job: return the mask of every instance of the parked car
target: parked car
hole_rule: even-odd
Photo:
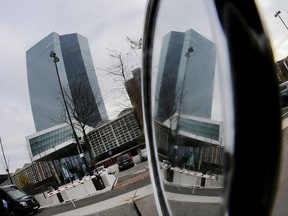
[[[104,167],[105,166],[100,166],[96,168],[98,172],[98,174],[101,174],[99,175],[104,174],[110,174],[111,173],[109,169]]]
[[[147,159],[147,149],[145,148],[141,150],[139,155],[141,160],[142,161],[146,161]]]
[[[6,185],[0,187],[0,197],[8,202],[8,210],[9,212],[13,212],[15,216],[22,216],[27,214],[36,213],[40,207],[39,203],[34,196],[30,195],[29,195],[14,185]]]
[[[134,166],[135,165],[133,161],[131,156],[129,154],[126,154],[122,155],[117,158],[117,162],[119,170],[120,171],[121,171]]]

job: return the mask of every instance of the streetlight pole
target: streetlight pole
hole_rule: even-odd
[[[286,28],[288,31],[288,28],[284,21],[282,19],[280,15],[281,11],[276,11],[275,16],[274,14],[275,18],[278,17],[279,17],[279,18],[283,24]]]
[[[13,183],[13,182],[9,172],[9,168],[7,163],[5,155],[4,150],[2,143],[1,136],[0,138],[1,147],[2,151],[4,160],[6,167],[6,171],[9,179],[11,183],[12,185]]]
[[[176,153],[178,148],[179,142],[179,137],[180,123],[179,125],[180,113],[182,108],[182,104],[184,92],[184,86],[187,72],[189,57],[190,59],[190,52],[191,54],[194,50],[192,46],[189,46],[186,53],[185,54],[186,59],[187,57],[185,68],[183,79],[182,86],[180,94],[179,104],[177,120],[176,124],[176,145],[174,147],[174,167],[177,159],[177,153]]]
[[[51,51],[50,56],[52,58],[55,65],[56,71],[57,76],[61,92],[64,105],[66,110],[70,125],[72,129],[73,134],[76,141],[77,146],[78,150],[81,149],[82,149],[77,135],[72,121],[68,107],[66,101],[63,89],[60,78],[57,64],[60,60],[59,59],[54,51]],[[86,160],[84,156],[84,152],[81,151],[80,157],[82,157],[84,163],[89,174],[90,176],[90,167],[88,165]]]

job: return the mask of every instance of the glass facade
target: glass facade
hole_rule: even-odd
[[[215,44],[197,32],[191,29],[190,29],[185,32],[185,35],[179,68],[177,81],[176,94],[176,100],[181,100],[181,107],[177,109],[179,113],[210,119],[212,112],[213,93],[214,87],[215,70],[216,58],[216,51]],[[187,55],[188,48],[190,47],[194,50],[191,53]]]
[[[89,101],[94,112],[89,117],[88,122],[90,126],[94,126],[103,119],[107,119],[108,117],[96,75],[91,56],[88,41],[86,38],[76,33],[61,36],[54,32],[51,33],[32,47],[26,52],[27,76],[31,106],[35,127],[37,132],[57,125],[61,120],[61,116],[65,111],[63,105],[59,83],[57,79],[57,75],[55,65],[50,56],[51,51],[55,52],[60,61],[57,64],[60,78],[63,89],[68,96],[70,95],[76,107],[76,110],[79,111],[76,101],[75,90],[71,87],[81,82],[81,88],[85,87],[86,93],[94,98],[94,102]]]
[[[60,89],[58,81],[54,63],[49,56],[51,51],[55,51],[57,54],[60,60],[58,63],[58,68],[61,81],[63,88],[69,90],[68,86],[68,82],[63,61],[59,37],[57,33],[53,32],[47,36],[31,48],[26,52],[26,58],[27,76],[31,107],[36,131],[40,131],[51,127],[56,125],[57,120],[61,119],[61,112],[63,109],[62,101],[60,99]]]
[[[192,134],[196,136],[198,136],[209,139],[210,140],[214,140],[218,141],[220,140],[221,130],[220,132],[221,126],[220,121],[219,123],[208,121],[204,119],[199,119],[193,118],[195,119],[188,117],[180,116],[179,121],[180,128],[184,131]]]
[[[29,142],[29,148],[31,152],[32,157],[33,157],[42,153],[50,149],[52,149],[56,146],[66,143],[71,143],[75,142],[73,135],[71,126],[66,124],[62,124],[64,125],[57,126],[53,128],[47,129],[50,131],[44,131],[44,133],[38,133],[34,134],[31,136],[26,137],[27,141],[28,144]]]
[[[212,112],[216,64],[216,49],[214,43],[191,28],[184,32],[180,32],[172,31],[166,34],[163,38],[158,67],[156,84],[155,89],[155,103],[154,110],[155,114],[154,121],[154,129],[159,157],[167,158],[172,162],[174,166],[196,170],[201,170],[204,166],[204,161],[208,167],[209,163],[220,164],[223,162],[215,159],[218,154],[223,158],[222,143],[222,122],[211,120]]]
[[[155,103],[155,114],[160,121],[164,122],[176,113],[191,115],[211,119],[213,96],[214,82],[216,58],[215,44],[192,29],[190,29],[185,32],[170,32],[164,36],[162,44],[157,77],[155,97],[158,103]],[[187,56],[188,47],[193,47],[193,51]],[[177,106],[177,104],[181,104],[181,107]]]
[[[177,79],[179,67],[185,34],[181,32],[170,32],[164,36],[162,44],[161,52],[158,69],[156,89],[155,96],[155,100],[159,102],[155,104],[155,109],[156,115],[162,122],[166,120],[175,113],[175,103],[170,102],[175,100],[175,95]]]

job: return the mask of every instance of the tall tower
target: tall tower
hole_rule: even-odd
[[[185,114],[199,117],[209,119],[211,119],[214,87],[215,75],[216,55],[216,51],[215,44],[199,33],[192,29],[190,29],[185,32],[185,35],[179,68],[177,81],[176,92],[176,101],[178,96],[180,98],[177,100],[182,100],[182,104],[178,112],[181,114]],[[188,53],[188,48],[192,48],[192,52]]]
[[[215,44],[191,28],[185,32],[178,32],[172,31],[165,35],[163,39],[158,68],[155,95],[156,99],[155,108],[155,113],[157,117],[162,123],[177,113],[186,114],[209,119],[211,118],[214,84],[215,69],[216,55]],[[187,53],[190,47],[191,52]],[[181,103],[181,107],[177,105]]]
[[[166,120],[175,113],[175,106],[176,104],[171,101],[175,101],[175,96],[177,80],[178,73],[182,50],[185,34],[182,32],[178,32],[172,31],[165,35],[162,42],[161,52],[159,61],[157,78],[156,83],[156,93],[155,98],[157,102],[155,104],[155,111],[156,115],[159,119],[162,122]]]
[[[49,55],[51,51],[55,52],[60,60],[57,64],[61,83],[66,95],[74,103],[78,116],[82,114],[79,112],[81,103],[77,103],[79,95],[79,89],[85,89],[86,94],[93,98],[88,105],[94,110],[89,115],[88,125],[94,127],[103,119],[108,119],[107,113],[99,86],[94,67],[87,38],[77,33],[62,35],[53,32],[47,36],[30,48],[26,53],[27,76],[31,106],[35,127],[37,132],[54,126],[60,124],[63,107],[63,102],[61,98],[61,92],[57,77],[55,66]]]

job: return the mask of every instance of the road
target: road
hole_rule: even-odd
[[[147,161],[138,164],[133,167],[115,174],[115,176],[117,179],[116,183],[111,191],[98,195],[93,196],[83,199],[74,202],[76,206],[76,208],[80,208],[89,205],[97,203],[119,195],[132,191],[145,186],[151,184],[151,183]],[[40,209],[38,213],[34,216],[49,216],[69,211],[75,209],[72,203],[68,203],[66,204],[62,204],[59,206],[52,207]]]

